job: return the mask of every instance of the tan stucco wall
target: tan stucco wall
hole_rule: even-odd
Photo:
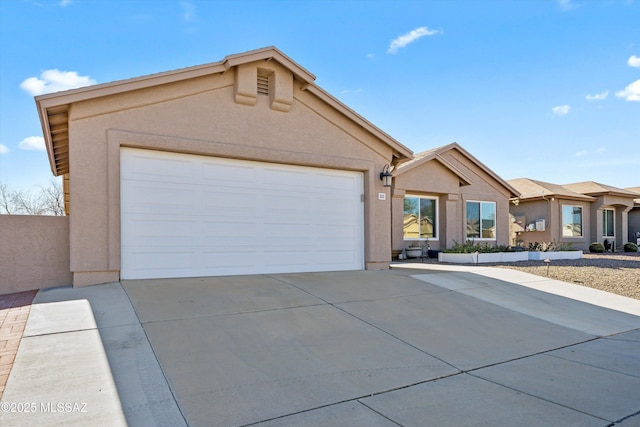
[[[438,197],[438,238],[428,240],[429,246],[433,249],[445,249],[450,247],[456,242],[463,243],[466,238],[466,201],[487,201],[496,203],[496,240],[486,241],[491,244],[506,245],[510,243],[509,232],[509,191],[497,181],[456,149],[452,149],[442,156],[473,182],[469,185],[460,186],[460,178],[436,159],[428,161],[396,176],[394,180],[394,188],[392,212],[392,249],[399,250],[408,247],[410,242],[403,240],[403,199],[405,194]]]
[[[560,243],[572,243],[574,248],[581,250],[587,250],[589,245],[592,241],[591,222],[592,214],[590,210],[591,203],[582,201],[559,199],[554,197],[553,199],[529,201],[523,201],[517,206],[510,205],[511,214],[515,217],[526,217],[525,225],[536,222],[537,219],[545,219],[545,231],[536,231],[519,233],[516,237],[516,240],[521,241],[526,246],[530,243],[549,243],[553,242]],[[583,237],[562,237],[562,205],[581,206],[583,214]]]
[[[67,285],[71,284],[72,278],[69,267],[69,218],[60,216],[44,216],[0,215],[0,294]]]
[[[602,195],[597,197],[595,202],[591,203],[591,217],[595,219],[590,223],[590,232],[593,237],[593,241],[597,241],[603,243],[605,239],[610,241],[614,240],[616,249],[621,249],[624,244],[627,240],[629,230],[628,213],[634,206],[634,201],[632,198],[607,195]],[[615,211],[614,220],[615,238],[602,236],[604,232],[602,219],[603,215],[603,210],[609,208]]]
[[[119,171],[119,150],[121,146],[154,149],[185,153],[360,171],[364,172],[365,210],[365,265],[369,268],[387,268],[389,262],[390,230],[390,193],[383,186],[378,176],[384,165],[392,161],[392,148],[307,91],[302,90],[298,82],[284,77],[278,83],[291,81],[291,99],[285,90],[274,106],[274,97],[257,95],[254,105],[250,105],[251,94],[241,96],[242,103],[235,102],[238,88],[242,89],[242,84],[236,84],[234,68],[226,73],[73,104],[70,110],[70,223],[71,269],[74,273],[74,285],[82,285],[117,279],[120,270]],[[288,70],[274,62],[268,62],[275,73],[290,74]],[[386,200],[378,200],[377,193],[386,193]],[[284,111],[290,100],[290,111]]]

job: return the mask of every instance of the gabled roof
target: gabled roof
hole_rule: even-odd
[[[593,196],[607,195],[627,197],[634,197],[638,195],[634,192],[619,188],[591,181],[562,185],[566,188],[582,194]]]
[[[394,175],[398,175],[404,173],[432,160],[438,161],[450,170],[460,178],[462,185],[469,185],[474,182],[458,168],[445,158],[443,154],[455,149],[465,156],[468,160],[486,173],[511,193],[512,197],[516,197],[520,194],[517,189],[512,186],[506,181],[501,178],[485,165],[458,144],[458,143],[454,142],[443,146],[438,147],[416,154],[413,159],[402,164],[394,171]]]
[[[275,47],[271,46],[242,53],[227,56],[221,61],[118,81],[43,95],[35,97],[37,107],[53,174],[59,176],[69,172],[68,138],[68,114],[71,103],[108,96],[214,74],[225,73],[228,69],[243,64],[263,60],[274,60],[291,71],[295,79],[303,83],[303,89],[312,93],[391,147],[394,155],[400,162],[413,157],[412,151],[333,97],[314,83],[315,76],[287,56]]]
[[[520,200],[531,200],[542,199],[551,197],[555,197],[574,200],[589,201],[595,201],[595,198],[573,191],[563,186],[546,182],[534,180],[527,178],[520,178],[507,181],[516,188],[521,193]]]

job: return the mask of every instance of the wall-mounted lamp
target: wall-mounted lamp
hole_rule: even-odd
[[[520,198],[517,198],[512,201],[515,206],[518,206],[520,202]]]
[[[380,178],[383,182],[383,186],[386,187],[391,187],[392,178],[392,174],[390,172],[390,168],[389,164],[388,164],[383,167],[383,171],[380,174]]]

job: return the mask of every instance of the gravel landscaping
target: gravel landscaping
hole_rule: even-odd
[[[566,282],[594,288],[632,298],[640,299],[640,253],[631,253],[619,252],[617,253],[597,254],[585,253],[582,259],[576,260],[552,260],[548,269],[548,277]],[[542,261],[523,261],[510,263],[487,263],[481,265],[494,267],[507,268],[547,277],[547,265]],[[429,259],[425,262],[438,263],[436,259]]]

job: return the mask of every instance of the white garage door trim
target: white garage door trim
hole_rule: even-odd
[[[120,181],[121,203],[121,278],[129,279],[209,276],[320,271],[359,270],[364,268],[364,236],[363,173],[357,172],[239,160],[126,148],[121,148]]]

